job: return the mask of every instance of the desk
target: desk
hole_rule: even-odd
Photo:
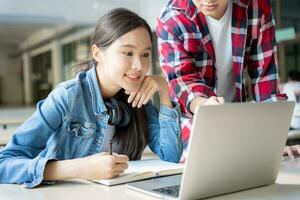
[[[19,185],[14,185],[6,184],[0,185],[0,200],[22,200],[26,199],[35,200],[63,200],[67,199],[78,200],[90,199],[105,200],[116,199],[141,200],[151,200],[156,198],[134,191],[128,189],[123,185],[108,187],[98,184],[83,180],[76,180],[74,179],[47,186],[43,186],[33,189],[26,189]],[[213,198],[210,198],[210,200],[254,200],[291,200],[300,199],[300,159],[293,161],[283,161],[281,167],[276,183],[272,185],[244,191],[221,196]]]
[[[0,125],[3,125],[4,127],[8,125],[20,124],[30,117],[35,110],[35,108],[33,107],[26,107],[22,108],[1,108],[0,111]]]
[[[5,146],[8,142],[10,139],[10,138],[17,128],[17,126],[13,126],[15,127],[12,127],[4,129],[2,129],[2,131],[0,127],[0,146],[2,145]]]
[[[35,108],[31,107],[26,107],[24,108],[1,108],[0,111],[0,145],[6,145],[9,140],[11,136],[20,124],[21,124],[29,118],[35,110]]]

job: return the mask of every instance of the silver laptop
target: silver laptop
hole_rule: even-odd
[[[129,188],[147,193],[165,199],[196,199],[210,197],[274,183],[278,173],[283,151],[285,144],[292,115],[294,106],[294,102],[277,102],[273,103],[233,103],[216,106],[206,106],[198,108],[194,116],[189,145],[187,151],[188,158],[185,163],[185,167],[182,175],[171,176],[153,179],[130,183],[126,185]]]

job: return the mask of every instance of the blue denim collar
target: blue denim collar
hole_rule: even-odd
[[[92,68],[87,71],[87,75],[88,79],[89,87],[92,99],[92,105],[93,111],[96,115],[107,111],[104,101],[102,97],[98,81],[98,79],[95,65],[93,65]]]

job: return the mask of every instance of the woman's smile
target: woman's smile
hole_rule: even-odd
[[[136,82],[135,83],[140,81],[142,76],[141,75],[131,74],[126,74],[124,75],[126,79],[132,82]]]

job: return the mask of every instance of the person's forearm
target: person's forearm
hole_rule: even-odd
[[[74,178],[82,178],[80,174],[81,170],[80,166],[81,166],[78,159],[73,159],[73,160],[53,161],[49,161],[46,165],[44,172],[44,180],[49,181],[53,181],[69,179]]]
[[[172,101],[171,103],[169,92],[167,88],[159,92],[160,104],[162,104],[168,107],[172,108],[173,107],[172,105]]]

